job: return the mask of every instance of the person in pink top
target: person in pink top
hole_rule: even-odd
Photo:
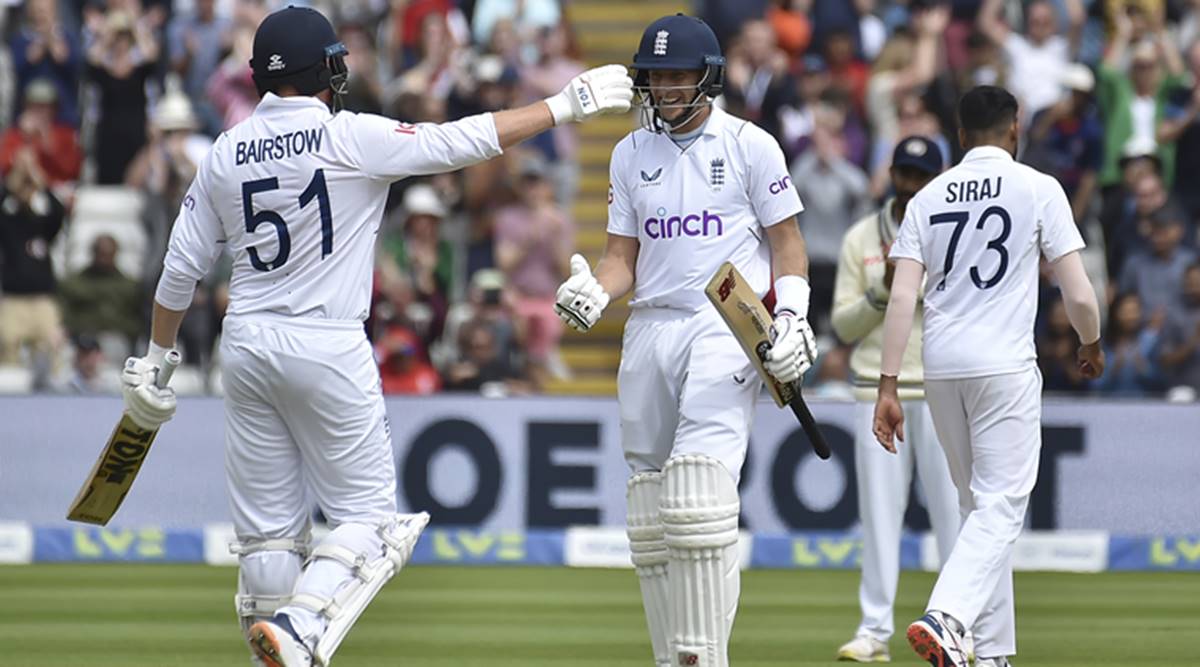
[[[554,359],[562,332],[562,323],[553,308],[557,286],[568,273],[568,259],[573,243],[573,225],[569,216],[555,201],[554,187],[548,176],[544,161],[531,156],[522,161],[518,169],[518,201],[497,211],[494,219],[496,260],[515,296],[515,307],[520,327],[526,331],[527,353],[534,369],[544,370]]]
[[[539,58],[538,62],[521,70],[521,79],[529,100],[541,99],[549,93],[543,91],[559,91],[568,82],[587,68],[576,57],[574,39],[568,23],[564,21],[555,26],[540,29],[538,42]],[[574,201],[579,177],[579,165],[576,159],[579,143],[578,131],[573,127],[562,126],[552,129],[555,160],[552,170],[559,202],[566,203]]]

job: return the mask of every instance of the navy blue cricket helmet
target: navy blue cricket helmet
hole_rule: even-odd
[[[253,44],[251,66],[254,80],[260,94],[277,91],[280,86],[290,85],[303,95],[315,95],[329,88],[334,92],[335,100],[346,93],[348,72],[344,60],[348,50],[338,37],[331,23],[320,13],[310,8],[289,6],[265,17],[256,31]]]
[[[726,61],[715,33],[702,19],[681,14],[660,18],[649,25],[643,33],[638,50],[633,59],[632,68],[635,72],[634,87],[641,99],[643,123],[648,129],[659,131],[684,125],[714,98],[720,95],[723,89]],[[691,101],[685,104],[662,105],[651,98],[649,86],[649,74],[650,70],[695,70],[703,72]],[[693,110],[670,123],[661,117],[660,110],[665,108],[687,108]]]

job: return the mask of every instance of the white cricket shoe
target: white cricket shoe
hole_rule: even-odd
[[[931,611],[910,625],[907,630],[907,639],[914,652],[933,667],[970,667],[967,648],[964,644],[964,636],[954,629],[949,621],[941,612]]]
[[[255,656],[261,660],[266,667],[312,667],[312,656],[310,650],[294,636],[292,632],[273,621],[260,621],[251,626],[248,639]],[[285,618],[279,615],[275,618]]]
[[[868,636],[857,636],[838,649],[837,660],[842,661],[851,661],[863,663],[876,662],[891,662],[887,644]]]
[[[975,662],[975,667],[1013,667],[1006,657],[997,657],[995,658],[991,658],[981,659]]]

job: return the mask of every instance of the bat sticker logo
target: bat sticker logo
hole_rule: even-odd
[[[736,285],[735,279],[733,273],[729,272],[718,288],[718,294],[721,302],[725,302]]]

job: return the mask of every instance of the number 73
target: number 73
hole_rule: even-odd
[[[970,267],[970,277],[978,289],[991,289],[1000,282],[1008,269],[1009,257],[1008,251],[1004,244],[1011,232],[1011,218],[1007,210],[999,206],[991,206],[982,213],[974,227],[976,231],[982,230],[990,217],[998,217],[1002,224],[1001,234],[988,241],[987,249],[996,251],[999,255],[999,264],[994,274],[985,281],[982,277],[977,266]],[[955,226],[950,238],[944,265],[943,276],[936,289],[943,290],[953,268],[956,251],[965,226],[969,222],[970,214],[966,211],[957,211],[932,215],[929,220],[931,225],[954,223]]]

